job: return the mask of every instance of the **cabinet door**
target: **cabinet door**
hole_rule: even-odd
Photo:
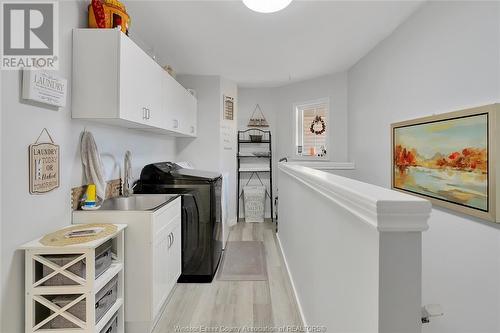
[[[119,105],[117,104],[119,99],[119,70],[120,66],[118,54],[120,46],[120,34],[114,29],[76,29],[73,32],[73,64],[71,109],[73,118],[90,119],[114,119],[119,117]],[[99,30],[99,33],[94,33]]]
[[[141,49],[127,37],[121,35],[120,52],[120,118],[146,125],[146,127],[160,127],[162,120],[162,113],[163,109],[162,98],[162,85],[163,69]]]
[[[197,101],[195,97],[188,91],[182,87],[180,87],[179,92],[180,104],[180,108],[182,112],[181,118],[182,120],[182,133],[191,136],[196,136],[196,127],[197,105]]]
[[[197,134],[197,99],[188,92],[189,96],[187,96],[186,100],[187,109],[188,127],[187,134],[191,136],[196,136]]]
[[[181,234],[172,236],[175,226],[180,225],[181,203],[181,198],[177,198],[163,210],[155,214],[153,218],[151,231],[152,247],[152,268],[153,272],[152,279],[152,306],[151,321],[156,319],[172,288],[172,270],[178,270],[176,264],[171,263],[172,249],[172,239],[178,237],[180,247],[180,235]],[[179,259],[180,257],[180,248],[179,249]],[[174,239],[174,242],[178,241]]]
[[[147,104],[147,109],[146,124],[159,128],[163,128],[165,121],[165,116],[166,118],[163,102],[163,80],[166,73],[158,64],[151,59],[147,59],[150,60],[148,66],[149,70],[148,81],[144,84],[149,91],[149,100],[144,102]]]
[[[153,246],[152,257],[153,257],[152,264],[153,273],[152,278],[153,278],[152,285],[152,319],[154,319],[161,309],[169,293],[169,278],[168,263],[170,231],[167,225],[164,225],[157,233],[153,239],[152,246]]]
[[[120,42],[120,65],[119,78],[120,86],[120,118],[142,124],[147,123],[147,116],[148,102],[151,98],[151,90],[147,90],[147,84],[150,80],[151,69],[147,60],[147,55],[127,37],[122,36]]]
[[[181,273],[181,267],[182,263],[181,256],[181,217],[179,214],[169,225],[171,239],[168,257],[168,293],[172,290],[176,283]]]
[[[164,128],[173,132],[179,132],[180,130],[181,120],[179,116],[178,111],[179,107],[178,98],[176,94],[176,86],[178,83],[167,73],[163,78],[163,90],[162,97],[163,95],[164,123],[163,129]]]

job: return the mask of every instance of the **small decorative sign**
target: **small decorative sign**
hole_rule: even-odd
[[[30,191],[31,194],[41,194],[49,192],[59,187],[60,181],[60,175],[59,171],[60,161],[60,150],[59,146],[55,144],[47,129],[44,128],[35,142],[29,146]],[[46,133],[50,141],[51,142],[39,142],[40,138],[44,132]]]
[[[225,96],[224,94],[224,112],[223,119],[226,120],[233,120],[234,118],[234,99],[233,97]]]
[[[42,70],[23,70],[23,83],[22,98],[42,103],[59,107],[63,107],[66,105],[67,89],[67,80],[48,71]]]
[[[247,127],[269,127],[269,126],[261,108],[259,104],[256,104],[255,108],[251,116],[247,125]]]

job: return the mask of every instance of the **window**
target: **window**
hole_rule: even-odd
[[[327,149],[329,134],[328,118],[329,110],[329,102],[327,98],[315,101],[307,102],[294,105],[295,126],[295,153],[296,157],[301,157],[313,159],[327,159]]]

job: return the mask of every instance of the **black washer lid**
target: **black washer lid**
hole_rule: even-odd
[[[141,173],[140,180],[143,183],[157,183],[155,184],[168,183],[177,180],[200,181],[213,181],[220,178],[222,174],[207,171],[191,169],[185,169],[172,162],[161,162],[147,165],[144,167]]]
[[[177,177],[190,178],[195,178],[204,179],[215,180],[221,177],[221,174],[214,172],[192,169],[187,169],[183,168],[174,171],[171,173]]]

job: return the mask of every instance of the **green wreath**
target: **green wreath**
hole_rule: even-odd
[[[314,120],[312,122],[310,126],[310,132],[316,135],[320,135],[324,133],[326,129],[326,124],[324,120],[323,120],[321,116],[316,116]],[[321,130],[315,130],[315,125],[318,125],[316,124],[321,124]]]

